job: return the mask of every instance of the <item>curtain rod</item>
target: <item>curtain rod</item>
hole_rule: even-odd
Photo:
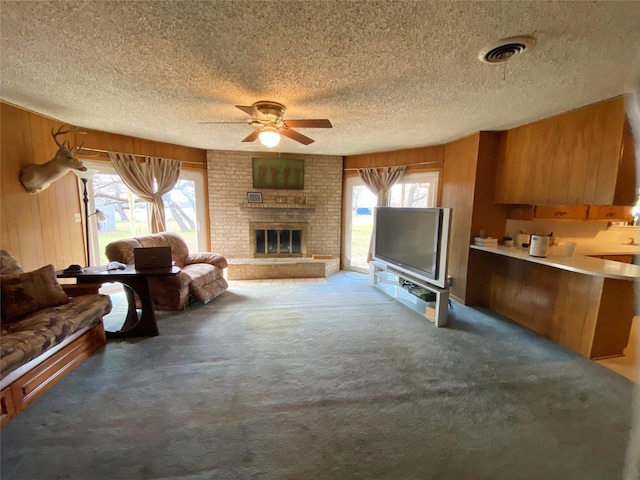
[[[102,149],[88,147],[84,147],[80,150],[87,150],[91,152],[97,152],[109,154],[110,153],[120,153],[124,155],[129,155],[129,156],[145,158],[146,157],[151,157],[155,155],[150,155],[136,154],[121,152],[115,152]],[[182,163],[196,165],[206,165],[206,163],[202,163],[179,160]],[[84,155],[89,155],[89,153],[85,153]],[[78,154],[83,155],[83,152]]]
[[[357,171],[363,169],[377,168],[398,167],[403,167],[401,166],[410,167],[420,165],[442,165],[445,163],[442,161],[432,161],[430,162],[425,162],[413,163],[405,165],[393,165],[377,166],[371,167],[349,168],[343,168],[343,171]]]

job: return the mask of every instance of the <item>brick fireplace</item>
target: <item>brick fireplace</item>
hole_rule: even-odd
[[[243,266],[243,278],[251,277],[250,268],[256,270],[256,278],[284,278],[264,276],[275,275],[299,276],[293,271],[297,268],[301,271],[309,269],[313,263],[322,262],[311,258],[321,256],[325,263],[331,264],[327,271],[339,270],[342,196],[342,157],[258,152],[260,153],[208,150],[207,155],[207,166],[209,198],[211,249],[224,255],[230,262],[229,276],[238,265],[254,265],[248,269]],[[252,157],[304,159],[304,190],[269,189],[254,189],[252,181]],[[261,192],[263,203],[248,203],[247,192]],[[300,235],[300,252],[294,245]],[[287,268],[273,269],[279,262]],[[297,228],[283,228],[290,225]]]

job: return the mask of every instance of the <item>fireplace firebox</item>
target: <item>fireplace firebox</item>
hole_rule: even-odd
[[[305,257],[307,253],[307,223],[250,223],[250,230],[251,252],[253,258],[270,257]]]

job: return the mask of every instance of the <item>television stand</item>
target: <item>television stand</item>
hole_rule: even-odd
[[[369,283],[394,299],[435,323],[436,328],[446,326],[447,322],[447,312],[449,301],[449,290],[440,288],[398,270],[384,263],[372,260],[369,264]]]

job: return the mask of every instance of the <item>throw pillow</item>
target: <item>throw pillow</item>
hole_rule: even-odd
[[[54,267],[50,264],[34,271],[25,273],[4,275],[0,278],[0,284],[2,315],[6,321],[14,321],[41,309],[60,305],[68,302],[69,298],[57,280]]]
[[[17,261],[11,254],[11,253],[3,249],[0,252],[0,275],[4,275],[18,273],[23,273]]]

